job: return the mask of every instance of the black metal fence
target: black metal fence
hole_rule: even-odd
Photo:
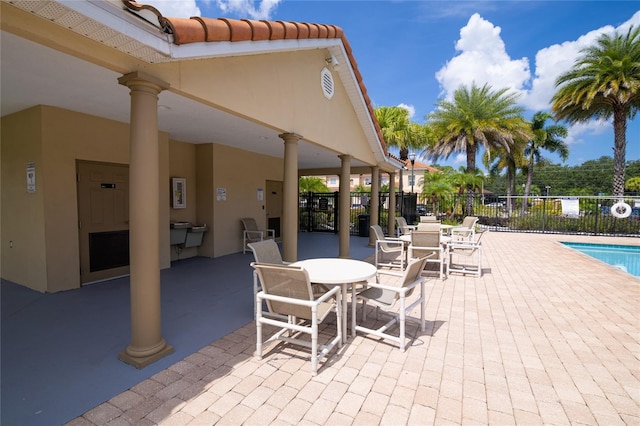
[[[603,196],[557,197],[487,196],[475,195],[472,200],[472,215],[478,216],[480,225],[493,231],[605,235],[633,236],[640,237],[640,196],[626,196],[621,200]],[[422,215],[436,215],[441,221],[451,223],[460,223],[467,213],[465,207],[467,202],[466,195],[454,195],[443,197],[427,197],[404,193],[396,193],[396,215],[405,217],[409,223],[416,223]],[[331,193],[301,193],[299,199],[299,230],[305,232],[338,232],[338,192]],[[370,215],[370,193],[351,192],[350,201],[350,233],[354,235],[367,236],[369,231]],[[380,193],[378,222],[386,231],[388,224],[388,193]],[[621,202],[625,204],[612,211],[612,207]]]

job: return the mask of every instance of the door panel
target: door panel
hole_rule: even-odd
[[[129,274],[129,226],[128,222],[129,208],[129,169],[127,165],[96,163],[79,161],[77,165],[78,183],[78,206],[80,249],[81,283],[85,283]]]

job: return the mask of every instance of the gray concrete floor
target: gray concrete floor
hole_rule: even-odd
[[[205,347],[253,321],[252,254],[239,253],[214,259],[194,258],[173,262],[172,268],[162,271],[162,335],[174,348],[174,353],[142,370],[138,370],[118,360],[117,355],[130,344],[129,277],[89,285],[77,290],[51,294],[42,294],[3,280],[0,287],[1,317],[0,425],[46,426],[63,424],[173,365]],[[336,257],[338,253],[338,236],[334,234],[317,234],[300,233],[298,251],[299,259],[314,257]],[[362,259],[372,255],[373,249],[368,246],[368,238],[352,237],[350,243],[352,257]]]

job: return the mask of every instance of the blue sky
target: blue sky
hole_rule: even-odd
[[[142,3],[153,4],[166,16],[182,17],[197,16],[281,20],[333,24],[342,27],[350,44],[374,107],[402,105],[408,108],[415,122],[424,123],[426,114],[432,111],[438,98],[449,97],[460,84],[489,84],[494,88],[508,87],[520,94],[518,103],[526,109],[527,119],[537,111],[549,109],[555,78],[570,67],[582,48],[594,42],[602,32],[625,31],[631,25],[640,25],[640,3],[636,1],[479,1],[433,0],[411,1],[265,0],[261,1],[241,0],[137,0]],[[585,161],[613,155],[613,132],[611,123],[600,123],[595,121],[570,127],[567,141],[571,150],[567,165],[579,165]],[[627,126],[627,160],[640,160],[640,117],[636,116]],[[442,159],[437,162],[457,167],[466,164],[464,154],[454,155],[447,160]],[[548,154],[548,158],[557,163],[562,162],[556,155]]]

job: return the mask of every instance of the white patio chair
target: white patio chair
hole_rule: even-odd
[[[421,331],[425,332],[425,309],[426,305],[425,294],[425,277],[420,276],[428,258],[412,259],[403,274],[386,271],[378,271],[382,275],[392,275],[401,278],[400,285],[385,285],[380,283],[380,276],[378,275],[375,283],[367,283],[368,288],[356,294],[355,298],[356,303],[352,303],[352,329],[358,331],[390,340],[398,344],[401,351],[405,352],[406,342],[406,321],[415,319],[406,315],[420,304],[420,322]],[[362,322],[366,321],[367,303],[371,304],[376,307],[376,318],[379,319],[379,312],[380,308],[384,309],[388,314],[392,315],[392,319],[382,326],[376,329],[369,328],[356,323],[356,305],[357,301],[362,301]],[[409,305],[407,300],[412,294],[418,285],[420,286],[420,296]],[[395,324],[398,324],[399,330],[398,335],[391,334],[387,331]],[[399,301],[398,313],[391,311]]]
[[[397,227],[396,230],[397,236],[409,234],[411,231],[416,229],[416,225],[408,225],[405,218],[403,217],[397,217],[395,218]]]
[[[256,263],[283,265],[289,264],[283,261],[278,245],[273,239],[268,239],[266,240],[249,243],[246,245],[252,250],[254,257]],[[257,272],[254,268],[253,274],[254,300],[256,300],[256,295],[261,289]],[[263,315],[270,315],[268,311],[263,311]]]
[[[450,274],[452,272],[466,274],[473,274],[478,277],[482,277],[482,245],[481,240],[483,235],[489,231],[484,230],[475,234],[479,237],[474,241],[453,241],[448,244],[449,258],[447,265],[447,273]]]
[[[447,257],[447,246],[441,242],[441,234],[438,223],[430,224],[423,223],[422,225],[430,225],[434,227],[434,230],[418,231],[411,232],[411,244],[409,247],[409,258],[412,259],[428,256],[427,263],[436,263],[439,267],[439,277],[444,280],[445,276],[445,265]]]
[[[247,244],[250,243],[260,241],[271,238],[271,239],[275,239],[275,230],[271,229],[258,229],[255,219],[247,217],[240,219],[242,223],[244,228],[243,233],[243,253],[246,253],[248,246]]]
[[[425,216],[420,216],[420,221],[421,223],[438,221],[439,223],[439,219],[434,215],[429,215]]]
[[[376,238],[375,249],[375,265],[377,269],[383,266],[404,269],[406,262],[406,247],[407,243],[397,238],[385,237],[383,230],[379,225],[371,225],[370,228],[374,233]],[[385,260],[385,254],[389,259],[390,260]]]
[[[257,293],[256,302],[256,325],[257,329],[256,352],[256,357],[262,360],[263,346],[273,341],[279,340],[311,349],[311,365],[312,375],[317,375],[318,361],[328,354],[337,343],[340,348],[342,344],[342,324],[341,289],[337,285],[318,298],[314,298],[308,273],[304,268],[287,265],[279,265],[261,264],[253,262],[251,266],[257,271],[262,290]],[[319,326],[327,317],[330,312],[336,312],[336,335],[325,343],[318,343]],[[271,336],[263,342],[263,324],[273,325],[279,329]],[[264,299],[269,312],[275,318],[265,317],[262,313],[262,305]],[[309,338],[301,338],[306,334]],[[329,330],[323,330],[323,335]],[[286,319],[279,319],[282,315]]]
[[[454,241],[473,241],[475,238],[475,226],[479,219],[478,217],[472,216],[466,216],[463,220],[462,225],[451,228],[450,233]]]

